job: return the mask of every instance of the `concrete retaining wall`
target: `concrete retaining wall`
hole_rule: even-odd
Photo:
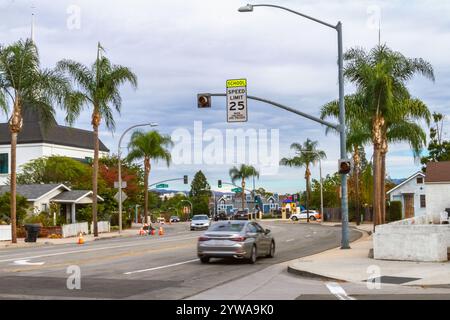
[[[12,240],[11,225],[0,225],[0,241],[10,241]]]
[[[374,258],[381,260],[415,261],[422,262],[439,262],[448,261],[447,252],[447,248],[450,247],[450,225],[432,225],[400,224],[392,224],[377,226],[373,239],[374,247]]]

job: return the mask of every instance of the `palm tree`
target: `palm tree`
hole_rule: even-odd
[[[242,191],[241,196],[242,210],[246,209],[245,208],[245,190],[246,182],[245,180],[252,177],[256,177],[259,178],[259,173],[253,166],[249,165],[242,164],[239,168],[235,167],[234,167],[229,170],[229,174],[232,181],[234,183],[239,180],[241,180],[241,185]]]
[[[124,84],[128,82],[135,88],[137,87],[137,77],[129,68],[118,65],[114,65],[105,57],[100,54],[104,51],[99,42],[98,46],[96,62],[90,67],[71,60],[64,60],[58,63],[58,69],[66,72],[71,77],[78,87],[80,91],[73,93],[67,103],[68,107],[71,111],[66,120],[71,124],[84,108],[88,106],[92,107],[92,123],[94,135],[94,150],[93,173],[93,198],[92,211],[94,230],[94,236],[98,237],[97,218],[98,169],[99,163],[99,145],[98,130],[103,118],[109,131],[115,131],[115,123],[113,115],[113,109],[120,113],[122,104],[122,100],[119,89]]]
[[[398,52],[394,52],[385,45],[379,45],[367,53],[362,49],[351,49],[345,53],[344,58],[347,62],[344,73],[347,79],[356,85],[357,91],[363,98],[364,117],[370,121],[371,135],[373,146],[374,186],[374,202],[373,206],[375,219],[375,225],[385,223],[385,176],[386,172],[385,165],[389,142],[409,141],[416,157],[425,143],[426,135],[418,122],[424,120],[429,124],[431,116],[427,106],[418,99],[412,98],[406,85],[415,75],[419,74],[433,81],[435,80],[433,68],[431,64],[422,59],[410,59]]]
[[[325,152],[320,150],[317,150],[318,142],[307,139],[303,144],[295,143],[291,144],[291,149],[295,151],[296,155],[292,158],[283,158],[279,163],[284,166],[295,167],[305,167],[306,193],[306,200],[307,220],[309,223],[309,202],[311,190],[311,180],[310,182],[311,173],[310,169],[311,165],[316,165],[319,160],[327,158]]]
[[[358,226],[361,222],[360,220],[361,214],[360,191],[360,179],[361,157],[360,153],[362,148],[371,141],[370,124],[363,115],[364,114],[363,101],[363,96],[359,94],[345,96],[346,116],[347,140],[347,152],[352,152],[353,166],[353,171],[355,186],[356,221]],[[339,101],[335,100],[323,106],[321,110],[321,120],[330,117],[338,119],[339,115]],[[327,134],[331,129],[332,128],[327,128]]]
[[[26,110],[31,110],[38,113],[47,126],[54,122],[55,110],[53,106],[54,103],[64,106],[65,99],[70,93],[70,84],[64,76],[56,70],[50,69],[41,69],[39,55],[37,48],[31,40],[21,40],[5,47],[0,47],[0,109],[7,110],[10,103],[12,112],[9,122],[11,137],[11,173],[10,178],[11,212],[12,242],[17,244],[16,219],[16,149],[18,136],[23,128],[23,112]]]
[[[170,136],[162,135],[155,131],[144,132],[136,131],[132,134],[131,140],[128,146],[129,152],[127,159],[129,161],[143,160],[144,164],[144,211],[145,221],[147,221],[148,213],[148,181],[151,168],[151,160],[164,160],[169,168],[171,161],[171,156],[170,151],[166,148],[173,145],[173,143]]]

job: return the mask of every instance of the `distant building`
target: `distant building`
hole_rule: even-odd
[[[20,166],[38,158],[52,156],[64,156],[85,161],[92,159],[94,155],[94,136],[92,131],[85,130],[58,125],[56,122],[50,124],[46,127],[38,114],[29,109],[23,113],[23,130],[18,134],[17,155],[17,171],[20,172]],[[11,172],[10,163],[10,154],[11,148],[10,141],[11,137],[8,123],[0,123],[0,185],[6,185]],[[100,157],[107,156],[110,150],[100,141]]]
[[[427,209],[426,211],[429,216],[437,215],[441,213],[450,207],[450,162],[449,161],[445,162],[435,162],[427,164],[426,175],[426,193]]]
[[[387,192],[390,201],[400,201],[402,204],[402,218],[405,219],[422,216],[427,214],[427,203],[431,202],[427,198],[427,194],[425,182],[428,179],[423,172],[417,172],[409,177],[392,189]]]
[[[60,204],[60,210],[59,215],[64,216],[67,223],[76,223],[76,206],[93,204],[93,192],[86,190],[72,190],[63,184],[39,184],[37,185],[17,185],[17,193],[27,199],[29,206],[29,214],[33,215],[37,215],[43,212],[49,213],[51,203]],[[8,186],[0,186],[0,196],[10,191]],[[102,197],[98,196],[98,201],[103,201]]]

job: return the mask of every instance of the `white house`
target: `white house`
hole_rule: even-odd
[[[17,194],[18,194],[26,198],[29,204],[31,213],[36,215],[42,212],[49,212],[51,202],[52,203],[60,204],[61,210],[60,215],[65,216],[67,223],[76,223],[76,209],[77,205],[83,205],[92,204],[93,200],[93,192],[85,190],[72,190],[63,184],[40,184],[36,185],[17,185]],[[9,186],[0,186],[0,195],[1,195],[10,191]],[[98,197],[98,201],[105,201],[99,195]]]
[[[427,205],[430,201],[427,194],[425,180],[428,180],[428,175],[426,179],[425,173],[417,172],[389,191],[387,193],[390,198],[390,201],[400,201],[402,204],[402,218],[405,219],[427,215]]]
[[[427,216],[435,216],[450,208],[450,161],[446,162],[427,163],[427,172],[426,186],[427,206]]]
[[[38,114],[29,109],[25,108],[23,114],[23,130],[18,134],[17,155],[17,171],[20,172],[20,166],[25,164],[32,160],[43,157],[50,156],[64,156],[85,161],[93,158],[94,154],[94,137],[91,131],[68,127],[59,125],[55,122],[45,126]],[[11,137],[8,123],[0,123],[0,185],[6,185],[11,172],[10,163],[10,139]],[[110,150],[100,141],[100,157],[107,156]]]

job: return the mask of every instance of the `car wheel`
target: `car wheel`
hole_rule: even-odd
[[[273,258],[275,254],[275,243],[276,242],[272,241],[270,247],[268,255],[265,257],[269,258]]]
[[[298,218],[295,216],[293,216],[292,219],[294,221],[298,221]]]
[[[256,245],[253,245],[249,260],[247,261],[251,264],[255,264],[257,259],[257,250]]]
[[[209,263],[210,259],[209,257],[201,257],[200,259],[201,263],[205,264],[208,263]]]
[[[317,220],[315,216],[310,216],[310,220],[312,221],[316,221]]]

